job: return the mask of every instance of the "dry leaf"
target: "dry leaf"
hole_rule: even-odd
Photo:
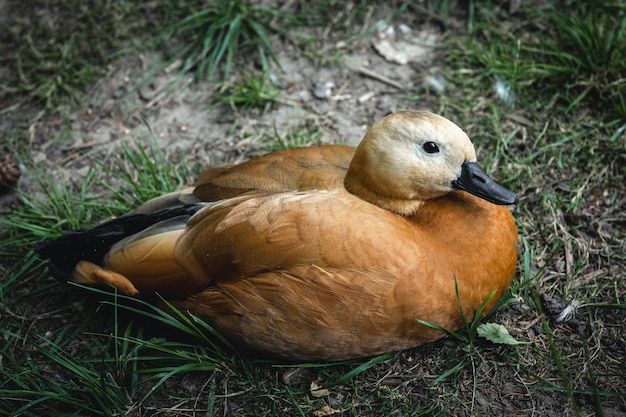
[[[317,381],[312,381],[310,385],[310,391],[312,396],[316,398],[319,398],[330,394],[330,392],[328,389],[322,388],[315,382]]]
[[[332,408],[327,405],[324,405],[321,409],[313,411],[314,416],[317,417],[322,417],[329,416],[335,414],[340,413],[340,410],[337,410]]]

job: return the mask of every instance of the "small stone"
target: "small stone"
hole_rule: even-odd
[[[325,82],[318,82],[314,84],[313,90],[313,94],[316,98],[323,99],[330,99],[335,91],[336,84],[332,81],[327,81]]]

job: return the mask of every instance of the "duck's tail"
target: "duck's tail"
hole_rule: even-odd
[[[139,233],[152,226],[175,218],[184,223],[194,214],[207,204],[205,203],[195,203],[175,207],[152,213],[130,213],[116,218],[89,229],[83,229],[70,231],[56,239],[44,241],[35,246],[34,251],[43,259],[49,259],[48,267],[52,276],[59,280],[66,281],[70,279],[77,264],[81,261],[88,261],[101,266],[105,257],[113,245],[121,240],[133,235]]]

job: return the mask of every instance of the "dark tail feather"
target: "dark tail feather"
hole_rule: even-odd
[[[118,241],[141,231],[157,223],[174,217],[183,216],[190,217],[207,204],[200,203],[177,207],[150,214],[131,213],[116,218],[89,229],[84,229],[69,231],[57,239],[44,241],[36,245],[34,249],[42,259],[49,259],[48,267],[51,274],[54,278],[64,281],[69,279],[77,263],[84,260],[101,265],[105,256],[111,247]]]

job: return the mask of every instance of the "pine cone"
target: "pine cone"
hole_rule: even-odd
[[[19,165],[6,161],[0,161],[0,187],[11,187],[15,185],[20,177],[21,173]]]

